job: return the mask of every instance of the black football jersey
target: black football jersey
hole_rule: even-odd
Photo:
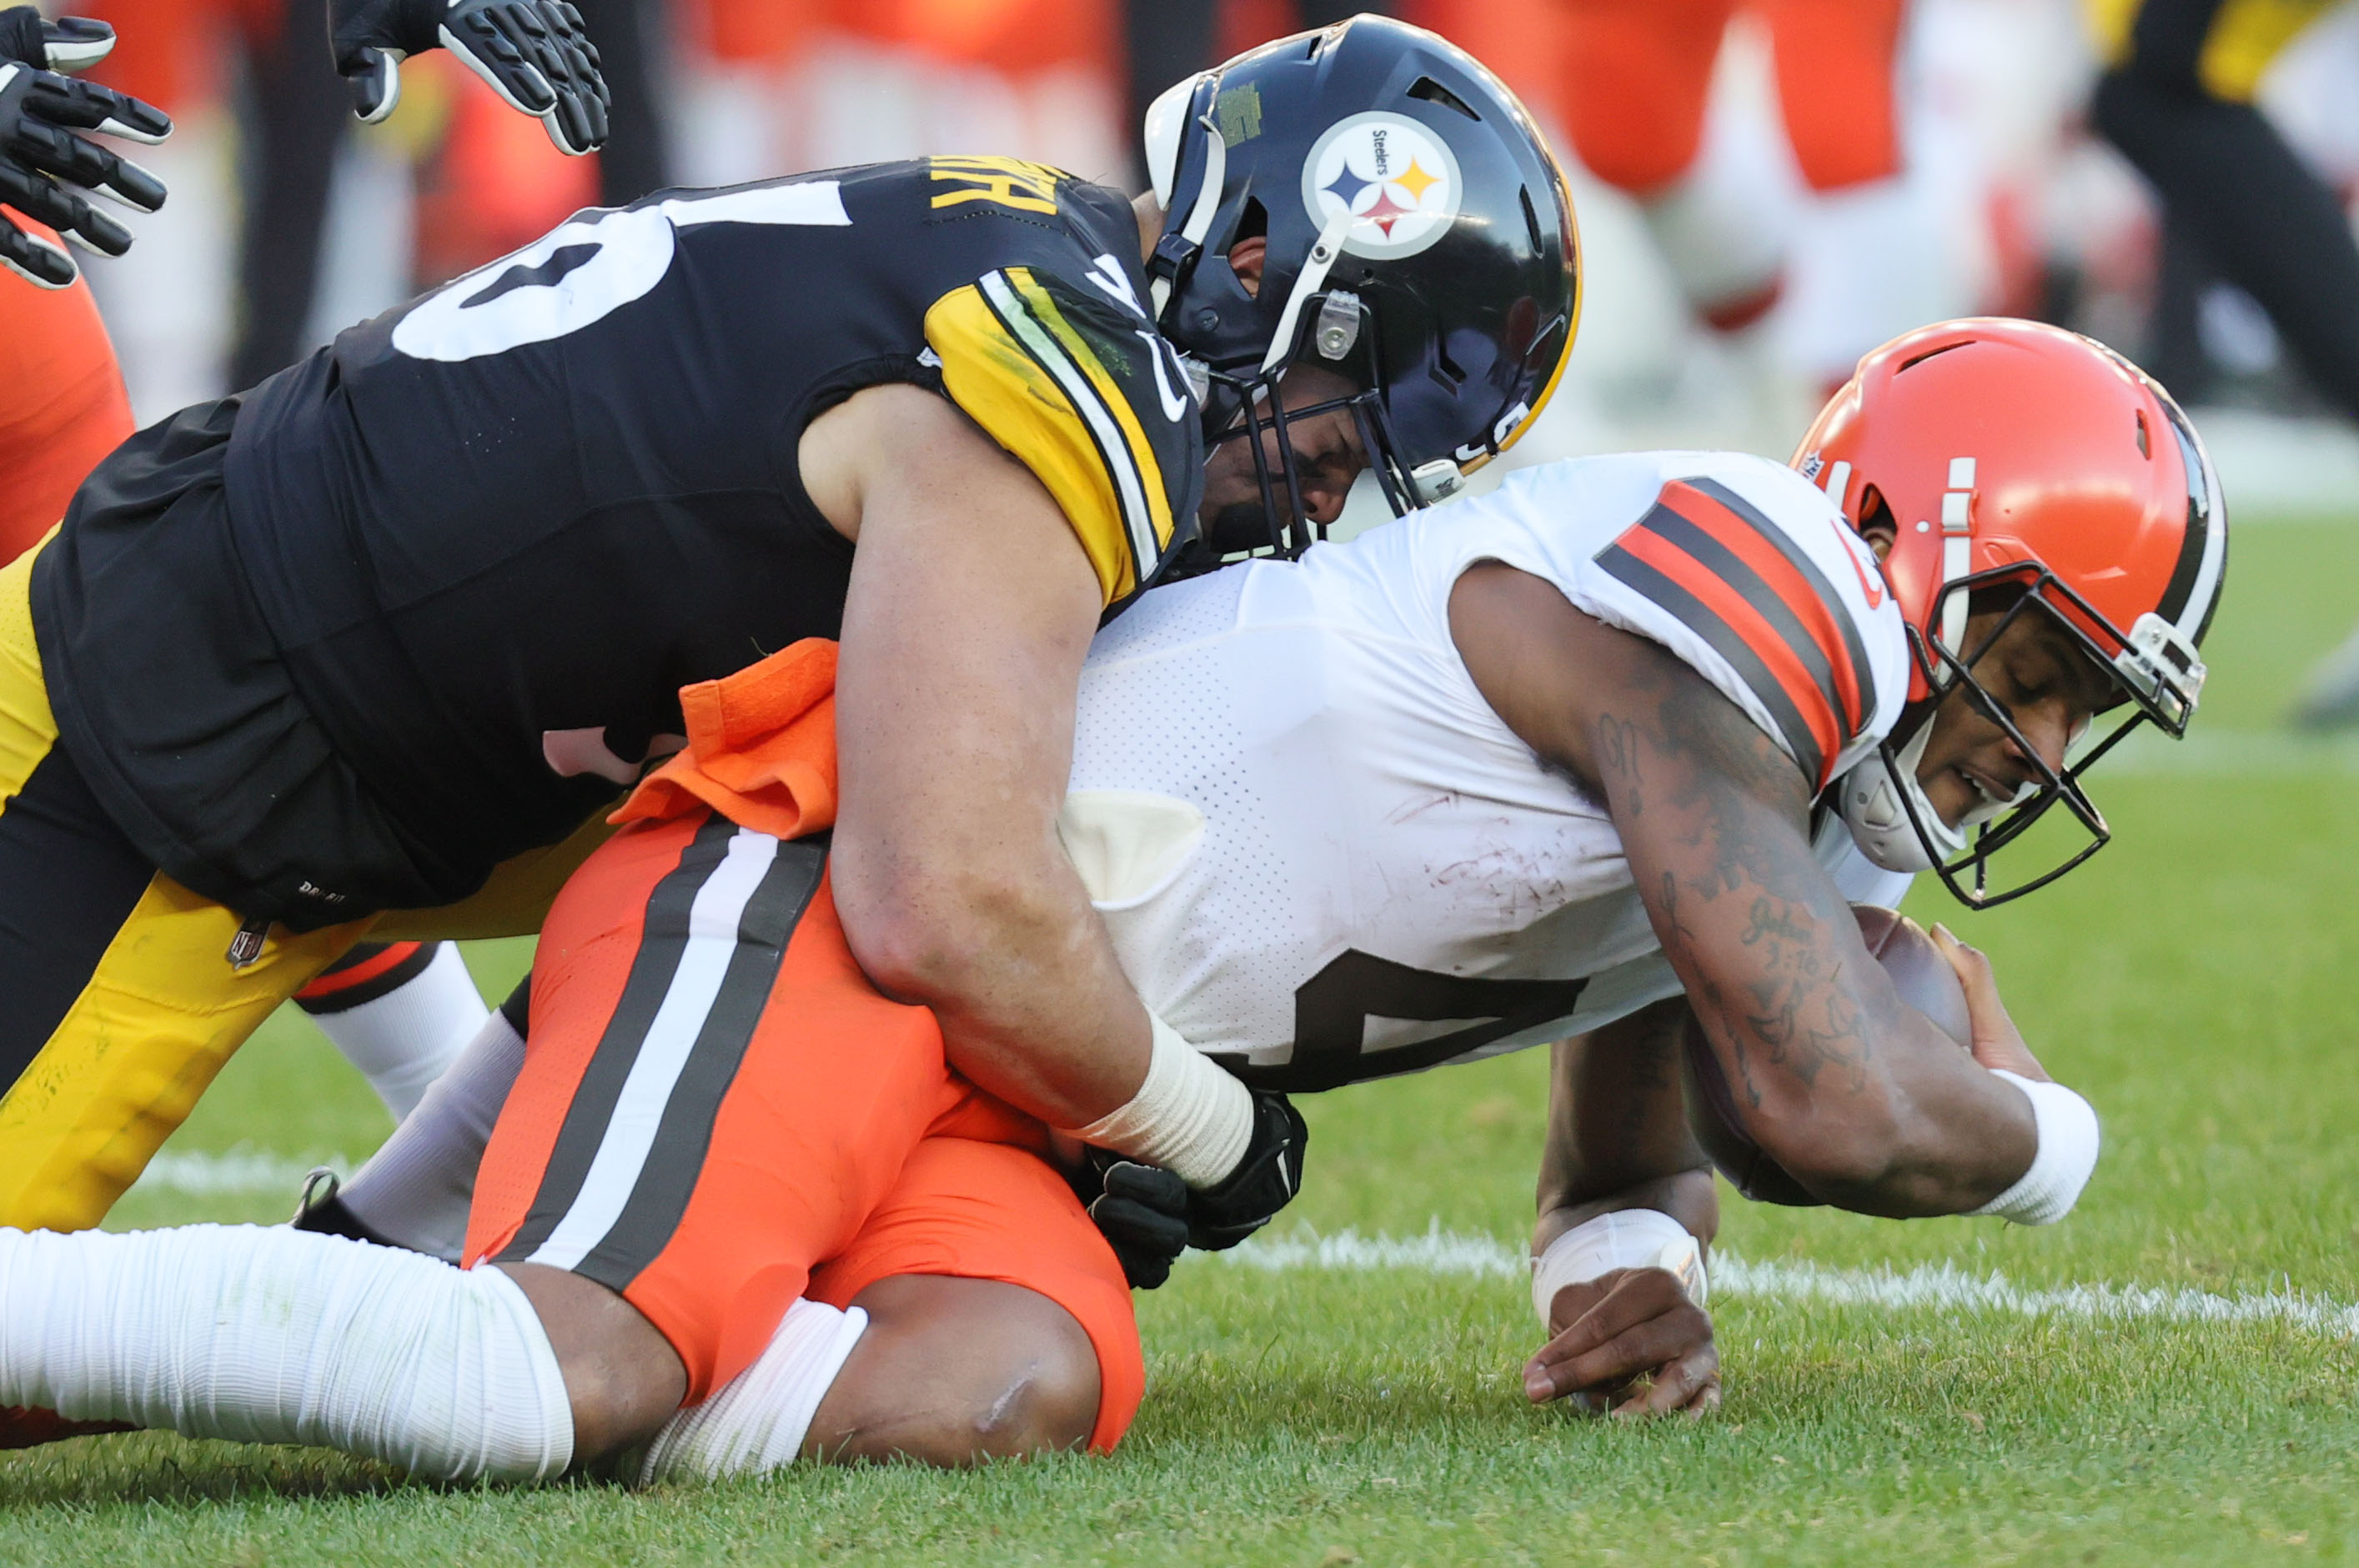
[[[1134,214],[1121,193],[1015,159],[947,157],[829,171],[725,189],[664,191],[625,209],[584,211],[532,245],[371,321],[245,395],[225,449],[219,549],[299,700],[448,890],[512,854],[561,838],[625,784],[660,736],[679,730],[679,687],[730,673],[798,639],[838,633],[853,548],[813,508],[798,480],[797,443],[809,420],[864,385],[898,381],[937,388],[1040,480],[1060,505],[1097,570],[1110,614],[1138,592],[1193,532],[1203,460],[1196,409],[1177,356],[1153,331]],[[92,649],[81,638],[73,687],[135,678],[155,684],[142,706],[172,708],[175,683],[217,680],[221,660],[174,661],[170,649]],[[109,554],[106,577],[48,597],[52,620],[108,596],[183,592],[189,555]],[[82,724],[153,812],[187,841],[163,785],[140,788],[140,754],[186,745]],[[193,687],[178,694],[181,714],[222,706]],[[109,615],[108,643],[138,639],[120,611]],[[321,851],[317,883],[334,883],[333,856]],[[71,575],[71,547],[44,575]]]

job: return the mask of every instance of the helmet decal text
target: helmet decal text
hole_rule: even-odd
[[[1403,115],[1375,110],[1338,121],[1318,138],[1304,164],[1302,198],[1313,222],[1322,227],[1333,217],[1348,211],[1354,220],[1343,243],[1345,254],[1376,261],[1414,255],[1434,244],[1448,230],[1462,207],[1463,183],[1455,157],[1441,135]]]

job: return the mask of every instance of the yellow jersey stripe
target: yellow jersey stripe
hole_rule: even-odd
[[[1038,479],[1061,509],[1100,578],[1104,602],[1114,603],[1136,589],[1139,570],[1108,460],[1069,395],[1008,328],[976,284],[947,293],[929,309],[923,325],[928,344],[940,361],[944,392]]]
[[[1035,319],[1049,330],[1088,381],[1101,405],[1111,414],[1138,475],[1138,492],[1145,504],[1131,530],[1138,560],[1152,564],[1171,537],[1174,523],[1159,460],[1128,395],[1084,339],[1068,322],[1049,294],[1033,278],[1027,268],[1010,268],[1006,276]],[[1151,329],[1136,329],[1145,352],[1154,356],[1161,352]]]
[[[985,296],[1006,327],[1017,337],[1037,362],[1046,369],[1083,419],[1107,474],[1112,478],[1121,522],[1126,532],[1136,576],[1153,563],[1157,554],[1141,475],[1127,446],[1113,409],[1062,343],[1027,308],[1006,273],[994,273],[981,281]]]

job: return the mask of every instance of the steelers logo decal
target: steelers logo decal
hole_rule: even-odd
[[[1443,138],[1413,120],[1383,111],[1356,114],[1330,127],[1315,143],[1303,168],[1303,200],[1314,222],[1322,227],[1339,213],[1348,211],[1355,218],[1344,239],[1344,252],[1368,259],[1392,259],[1415,254],[1439,241],[1460,211],[1463,187],[1457,160]]]

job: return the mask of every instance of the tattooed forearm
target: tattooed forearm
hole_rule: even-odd
[[[1843,899],[1811,851],[1810,807],[1818,784],[1734,702],[1663,647],[1583,612],[1553,583],[1494,561],[1471,567],[1451,589],[1451,635],[1486,703],[1542,762],[1610,813],[1653,929],[1679,978],[1748,1133],[1818,1195],[1873,1213],[1950,1213],[1974,1206],[2019,1175],[2036,1144],[2020,1097],[1992,1079],[1899,1000],[1866,953]],[[1551,1149],[1581,1146],[1558,1171],[1564,1193],[1590,1192],[1603,1173],[1592,1152],[1633,1146],[1638,1119],[1601,1113],[1580,1128],[1552,1118]],[[1622,1090],[1653,1099],[1660,1092],[1633,1077]]]
[[[1593,752],[1604,791],[1621,820],[1631,820],[1624,795],[1646,773],[1649,807],[1677,822],[1659,875],[1658,919],[1667,954],[1686,976],[1731,970],[1725,952],[1705,965],[1707,941],[1742,949],[1740,1000],[1707,982],[1695,994],[1700,1021],[1732,1048],[1745,1096],[1757,1107],[1764,1090],[1757,1073],[1775,1068],[1809,1088],[1832,1066],[1850,1084],[1858,1084],[1871,1047],[1845,975],[1837,934],[1851,932],[1850,917],[1810,854],[1803,832],[1809,793],[1792,762],[1729,701],[1676,665],[1643,684],[1653,706],[1599,716]]]

